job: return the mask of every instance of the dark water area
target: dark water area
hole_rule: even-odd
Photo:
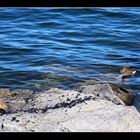
[[[67,89],[75,87],[78,83],[97,78],[103,80],[107,74],[114,74],[119,75],[120,68],[124,65],[133,66],[137,68],[136,76],[127,80],[127,83],[133,91],[140,93],[140,84],[139,86],[140,78],[140,35],[140,8],[0,8],[0,88],[21,88],[34,89],[55,87]],[[109,81],[108,77],[105,81]]]

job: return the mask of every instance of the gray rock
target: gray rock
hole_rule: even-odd
[[[2,100],[8,104],[9,108],[9,112],[12,113],[13,113],[20,110],[27,104],[29,99],[31,99],[35,96],[35,92],[34,92],[31,90],[11,90],[11,91],[9,90],[11,96],[5,96],[7,97],[3,96],[2,95]],[[6,95],[8,94],[8,88],[7,90],[5,89],[3,90],[7,91],[7,94]]]
[[[135,106],[127,106],[122,104],[118,105],[114,104],[113,102],[108,100],[101,97],[98,97],[94,94],[90,93],[86,94],[83,92],[81,93],[77,91],[69,90],[61,90],[56,88],[51,90],[40,93],[34,94],[28,100],[25,105],[23,102],[25,97],[19,96],[23,105],[19,106],[19,111],[18,109],[3,115],[0,118],[0,131],[3,132],[140,132],[140,115]],[[17,100],[17,97],[12,97],[13,99]],[[10,102],[11,96],[9,100]],[[135,103],[137,102],[135,99]]]
[[[92,85],[81,86],[79,90],[77,90],[81,93],[89,94],[89,93],[101,98],[104,99],[111,101],[116,104],[128,105],[132,104],[133,101],[135,97],[135,94],[129,92],[125,89],[120,87],[113,84],[103,83],[96,83],[98,84],[94,83],[96,84]]]

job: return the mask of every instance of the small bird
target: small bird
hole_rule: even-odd
[[[120,71],[122,80],[124,82],[125,77],[126,78],[129,78],[135,75],[136,71],[136,69],[132,67],[124,66],[123,67]]]

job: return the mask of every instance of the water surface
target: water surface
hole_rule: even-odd
[[[67,89],[75,87],[77,83],[98,78],[105,79],[99,75],[114,74],[118,75],[120,68],[124,65],[134,66],[138,69],[136,76],[127,81],[127,84],[136,92],[140,93],[140,88],[139,84],[140,80],[139,76],[140,60],[140,8],[0,8],[0,87],[5,88],[28,88],[30,89],[55,87]],[[106,78],[106,80],[110,80]]]

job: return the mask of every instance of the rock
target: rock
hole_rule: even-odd
[[[134,107],[119,105],[119,106],[116,105],[104,100],[100,100],[98,101],[93,101],[95,102],[90,101],[87,103],[86,110],[84,106],[81,106],[81,111],[79,112],[73,111],[77,109],[75,109],[71,110],[73,115],[67,119],[63,120],[60,124],[51,131],[61,132],[63,131],[76,132],[133,132],[140,131],[140,124],[138,124],[140,121],[140,116],[139,114]],[[70,114],[69,112],[68,115]]]
[[[14,95],[13,94],[9,89],[4,88],[0,88],[0,98],[10,97]]]
[[[9,108],[7,104],[3,101],[0,101],[0,114],[2,115],[8,112]]]
[[[131,105],[134,99],[135,95],[135,94],[128,92],[127,90],[113,84],[103,83],[96,83],[98,84],[83,86],[79,88],[81,89],[77,90],[81,93],[89,94],[89,93],[101,98],[104,99],[111,101],[116,104],[129,105]]]
[[[28,100],[34,97],[35,94],[36,93],[31,90],[11,90],[11,91],[8,89],[1,89],[0,91],[3,91],[1,92],[2,94],[0,95],[4,95],[0,98],[4,101],[2,102],[5,102],[8,106],[8,112],[13,113],[20,110],[27,104]]]
[[[95,86],[89,87],[84,87],[85,92],[81,92],[70,90],[61,90],[57,88],[35,94],[29,90],[30,96],[25,95],[23,91],[18,95],[18,93],[14,96],[8,99],[6,98],[7,103],[14,108],[12,104],[14,101],[16,109],[1,116],[0,119],[0,131],[3,132],[140,132],[140,115],[135,106],[131,105],[132,106],[127,106],[124,104],[120,104],[118,105],[113,103],[111,99],[109,102],[106,97],[113,99],[115,95],[110,97],[111,90],[115,90],[117,92],[122,92],[122,89],[115,89],[112,87],[109,91],[109,88],[105,88],[105,84],[104,86],[103,86],[106,92],[101,91],[103,95],[104,94],[107,96],[101,96],[101,92],[99,97],[97,95],[87,91],[91,91],[95,90]],[[100,91],[99,84],[96,88]],[[135,98],[134,103],[137,102]],[[90,89],[86,90],[85,89]],[[17,105],[16,103],[17,100]]]
[[[133,93],[127,92],[129,91],[121,87],[111,84],[110,85],[115,95],[121,99],[125,105],[132,105],[136,95]]]
[[[133,104],[140,113],[140,94],[136,94],[136,97],[134,99]]]
[[[29,100],[29,103],[21,110],[28,112],[46,112],[51,109],[66,108],[70,108],[76,105],[86,101],[89,100],[93,100],[97,98],[92,94],[87,96],[84,95],[86,94],[79,94],[79,92],[77,92],[69,90],[63,90],[55,89],[51,89],[51,90],[44,92],[45,93],[36,94],[33,99]]]

